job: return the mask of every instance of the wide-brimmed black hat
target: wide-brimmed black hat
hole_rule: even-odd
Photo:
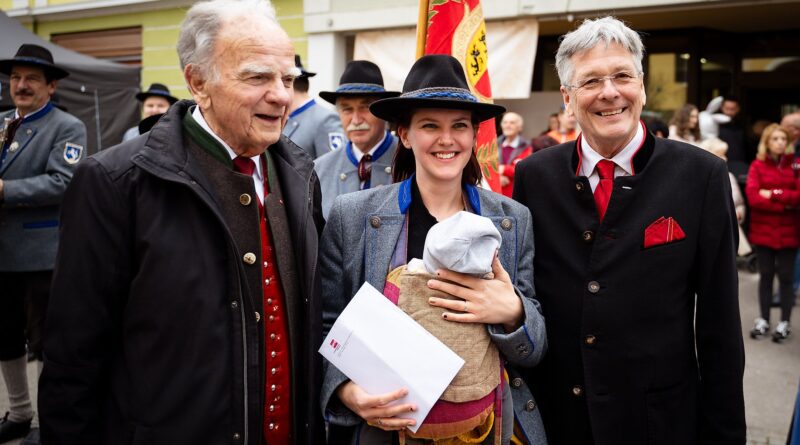
[[[363,60],[356,60],[348,63],[340,79],[339,85],[335,91],[321,91],[318,96],[335,105],[337,97],[348,96],[373,96],[382,98],[395,97],[399,95],[399,92],[385,90],[383,79],[380,69],[377,65],[369,61]]]
[[[461,109],[470,111],[481,121],[499,116],[507,110],[503,107],[495,104],[481,102],[470,90],[461,64],[454,57],[447,55],[427,55],[418,59],[411,68],[403,86],[403,93],[398,97],[384,99],[371,103],[370,108],[372,114],[384,120],[393,122],[399,119],[404,113],[414,109],[427,108]]]
[[[318,73],[308,71],[305,69],[302,63],[300,55],[295,55],[295,66],[300,69],[301,73],[301,75],[297,77],[300,78],[304,78],[313,77]]]
[[[169,88],[165,85],[158,83],[152,83],[149,87],[147,91],[143,91],[136,94],[136,99],[143,102],[150,97],[161,97],[167,100],[171,105],[178,101],[178,99],[170,94]]]
[[[41,46],[33,44],[22,44],[19,48],[14,58],[0,60],[0,73],[10,75],[13,65],[25,65],[37,67],[44,69],[52,80],[57,80],[68,76],[69,72],[55,65],[53,59],[51,52],[47,49]]]

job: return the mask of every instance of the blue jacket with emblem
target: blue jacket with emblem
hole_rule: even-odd
[[[323,297],[323,337],[327,334],[337,317],[365,281],[381,291],[384,287],[389,266],[410,200],[410,180],[388,186],[344,195],[335,200],[323,233],[320,246],[320,269]],[[471,206],[475,212],[492,220],[502,235],[502,243],[499,258],[522,300],[525,314],[524,324],[515,332],[506,335],[502,327],[487,325],[490,336],[504,359],[509,376],[514,415],[531,445],[547,444],[537,405],[515,367],[533,367],[541,360],[547,347],[544,322],[533,286],[533,237],[530,212],[519,204],[494,192],[468,187]],[[388,434],[369,426],[338,399],[334,391],[349,379],[323,359],[324,378],[321,395],[322,410],[329,425],[328,443],[343,444],[363,444],[384,443]]]
[[[60,206],[64,192],[72,177],[75,166],[85,155],[86,131],[84,124],[75,117],[48,104],[42,110],[30,115],[21,123],[14,136],[4,147],[4,153],[0,154],[0,178],[3,182],[3,198],[0,202],[0,271],[9,272],[42,271],[53,269],[58,243],[58,225]],[[5,118],[13,118],[15,110],[0,114],[0,126]]]

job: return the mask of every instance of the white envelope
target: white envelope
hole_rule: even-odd
[[[333,325],[319,350],[327,360],[368,393],[381,394],[404,388],[408,388],[408,395],[395,403],[412,403],[417,405],[417,411],[400,416],[416,420],[416,424],[408,428],[415,433],[432,407],[464,364],[464,360],[422,327],[368,283],[364,283]]]

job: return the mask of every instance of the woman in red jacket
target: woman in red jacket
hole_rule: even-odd
[[[800,244],[800,212],[797,207],[800,202],[800,187],[798,187],[798,172],[793,162],[792,149],[788,144],[789,131],[777,124],[772,124],[765,129],[759,144],[757,158],[751,165],[746,186],[746,193],[751,210],[751,217],[749,237],[757,252],[760,278],[759,287],[759,298],[761,317],[755,320],[755,325],[751,332],[751,338],[757,338],[766,334],[769,329],[769,313],[773,289],[773,281],[776,270],[779,278],[781,303],[781,320],[773,334],[773,340],[777,342],[788,337],[790,333],[790,316],[794,297],[792,288],[794,264],[797,249]]]

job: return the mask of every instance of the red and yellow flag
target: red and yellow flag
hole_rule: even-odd
[[[417,30],[417,58],[429,54],[450,54],[461,62],[472,93],[482,102],[492,103],[492,98],[488,67],[488,55],[486,41],[486,29],[480,0],[420,0],[419,18]],[[490,119],[480,125],[477,136],[476,155],[481,166],[484,178],[495,192],[501,191],[498,169],[498,152],[495,119]]]

